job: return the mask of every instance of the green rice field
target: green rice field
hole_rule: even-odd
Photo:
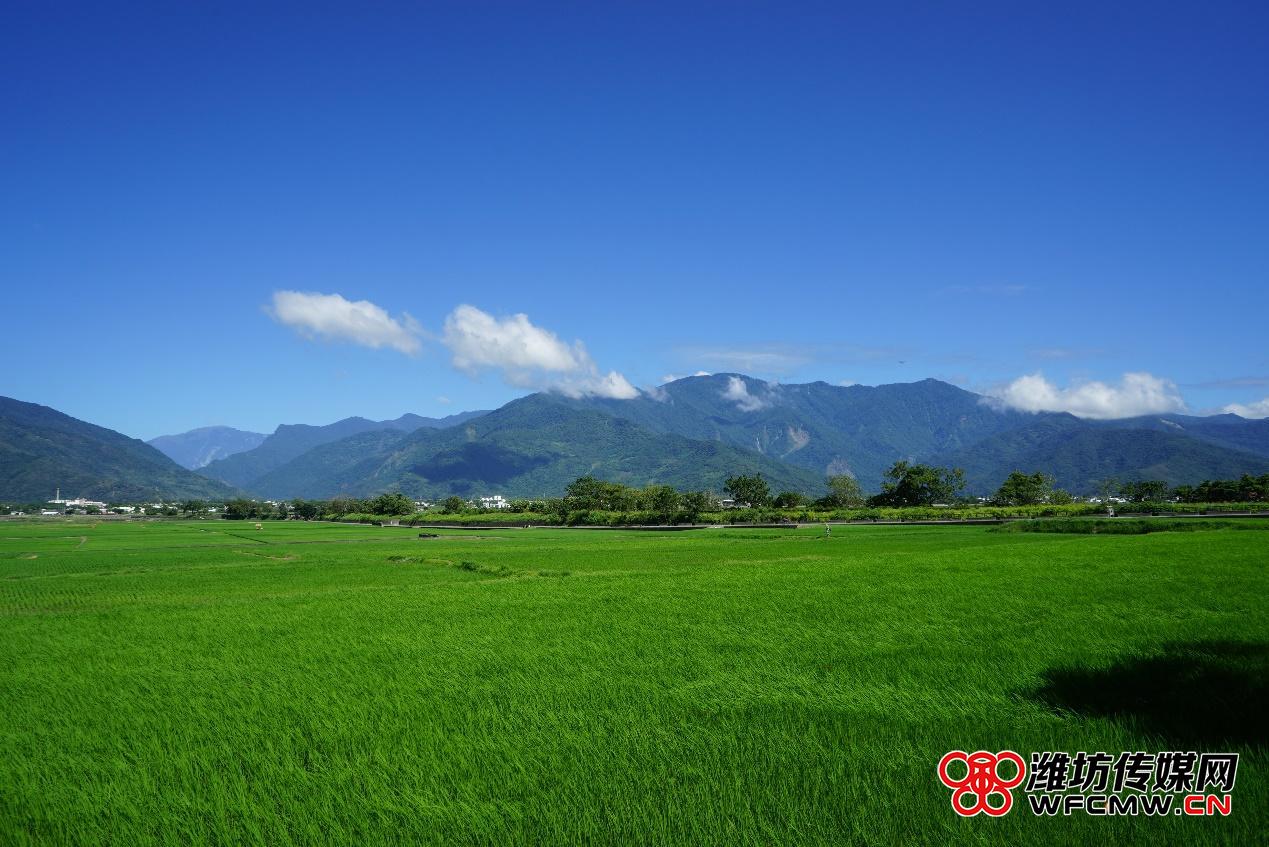
[[[547,529],[431,530],[307,523],[101,521],[0,521],[0,844],[534,844],[1259,844],[1269,826],[1266,670],[1269,641],[1269,521],[1135,534],[997,531],[996,527],[872,526],[705,530],[661,532]],[[951,751],[1215,751],[1241,754],[1229,817],[1036,817],[1018,789],[1009,815],[960,818],[935,773],[941,755]]]

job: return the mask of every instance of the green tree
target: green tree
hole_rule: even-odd
[[[1054,478],[1039,471],[1029,475],[1015,469],[1008,477],[993,496],[992,501],[995,505],[1015,506],[1043,504],[1049,502],[1054,492]]]
[[[871,505],[896,507],[917,506],[928,506],[938,503],[949,503],[956,499],[965,486],[963,471],[959,469],[950,469],[900,461],[887,470],[881,492],[870,500]]]
[[[357,513],[367,511],[367,509],[362,502],[354,498],[344,497],[335,497],[328,501],[326,508],[326,514],[341,515]]]
[[[467,507],[467,502],[462,498],[456,495],[451,495],[443,500],[441,504],[441,511],[446,514],[460,514],[466,511]]]
[[[319,516],[320,512],[320,507],[318,503],[301,499],[296,499],[292,504],[292,511],[299,517],[304,520],[311,520]]]
[[[724,490],[739,504],[751,507],[767,506],[770,502],[770,490],[767,483],[759,473],[753,476],[738,475],[729,478],[725,481]]]
[[[1238,483],[1239,494],[1242,502],[1257,502],[1269,500],[1269,474],[1263,474],[1257,477],[1253,477],[1248,474],[1243,474]]]
[[[842,474],[827,477],[827,484],[829,491],[824,503],[830,507],[845,508],[857,507],[864,504],[865,498],[858,482],[853,476]]]
[[[1196,486],[1187,485],[1178,485],[1173,490],[1173,494],[1179,502],[1200,502],[1196,499],[1197,491]]]
[[[776,508],[785,509],[795,509],[800,508],[807,503],[807,498],[803,495],[797,492],[789,491],[783,491],[774,498],[773,504]]]
[[[575,480],[566,487],[565,494],[570,501],[570,508],[587,510],[598,509],[604,509],[607,497],[606,484],[593,476],[587,475]]]
[[[1269,499],[1269,474],[1254,477],[1245,473],[1239,480],[1206,480],[1195,486],[1179,486],[1173,494],[1185,502],[1263,502]]]
[[[207,504],[201,500],[186,500],[180,504],[179,509],[182,514],[188,516],[198,514],[206,513]]]
[[[696,523],[703,512],[712,511],[717,508],[717,501],[714,495],[701,491],[692,491],[683,495],[681,507],[688,523]]]
[[[415,509],[413,500],[398,492],[380,494],[370,502],[370,511],[375,514],[382,515],[404,515],[413,513]]]
[[[673,487],[666,485],[651,485],[642,490],[640,499],[646,509],[655,515],[663,522],[668,522],[678,510],[681,502],[681,496]]]
[[[601,510],[625,512],[641,507],[643,492],[619,483],[600,480],[590,475],[586,475],[577,479],[566,487],[565,495],[570,510]]]
[[[1166,498],[1168,489],[1167,483],[1159,480],[1143,480],[1124,483],[1121,487],[1121,496],[1133,503],[1158,502]]]
[[[255,516],[256,510],[256,506],[255,502],[244,498],[236,498],[225,503],[223,514],[223,518],[231,520],[244,520]]]
[[[632,488],[618,483],[608,483],[609,486],[607,508],[613,511],[624,512],[632,511],[638,508],[639,498],[639,492]]]
[[[569,513],[570,507],[568,498],[548,498],[544,503],[544,509],[545,513],[562,522],[566,519]]]

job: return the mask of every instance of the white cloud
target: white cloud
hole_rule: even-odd
[[[435,398],[437,402],[443,405],[448,405],[452,402],[450,398],[442,395]]]
[[[640,392],[621,374],[615,371],[610,371],[605,375],[595,373],[575,379],[562,381],[553,387],[568,396],[592,395],[617,399],[631,399],[638,396]]]
[[[1222,412],[1235,414],[1248,419],[1258,419],[1269,418],[1269,396],[1259,401],[1253,402],[1249,404],[1233,403],[1226,405],[1222,410]]]
[[[660,386],[643,386],[640,389],[644,396],[661,403],[666,403],[672,400],[670,393]]]
[[[486,369],[499,370],[506,383],[523,388],[544,388],[575,397],[590,395],[629,400],[640,393],[624,376],[614,370],[602,375],[580,341],[568,345],[550,331],[535,325],[522,313],[502,318],[497,318],[471,305],[459,305],[446,319],[441,339],[451,353],[454,366],[473,376]]]
[[[507,383],[522,388],[553,390],[573,397],[590,396],[630,399],[639,396],[639,392],[620,372],[601,373],[580,340],[568,345],[550,331],[532,324],[524,313],[500,319],[466,303],[455,308],[446,319],[441,340],[450,350],[453,366],[473,376],[487,369],[499,370]],[[350,342],[374,348],[388,347],[410,355],[419,353],[425,332],[407,312],[394,319],[385,309],[369,301],[349,301],[340,295],[282,290],[274,293],[272,305],[265,310],[277,321],[312,339]],[[438,402],[449,403],[447,398],[438,398]]]
[[[499,319],[473,306],[464,304],[459,306],[446,318],[442,340],[452,352],[454,366],[473,373],[485,367],[513,370],[541,370],[553,372],[569,372],[578,370],[586,355],[579,342],[570,347],[549,331],[533,325],[523,313]]]
[[[760,410],[771,405],[769,398],[759,397],[749,393],[748,386],[744,380],[735,376],[728,378],[727,388],[722,392],[723,398],[734,402],[741,411],[751,412]]]
[[[663,384],[677,381],[681,379],[687,378],[687,376],[672,373],[664,375],[661,379]],[[706,377],[711,376],[711,373],[706,371],[700,370],[688,376],[700,377]]]
[[[1064,411],[1080,417],[1096,419],[1114,419],[1149,414],[1184,411],[1185,405],[1174,382],[1142,372],[1124,374],[1118,386],[1096,381],[1077,383],[1061,389],[1038,372],[1017,379],[992,394],[994,398],[1005,405],[1023,411]]]
[[[388,347],[409,355],[416,355],[421,349],[421,327],[407,312],[394,319],[385,309],[369,301],[350,301],[338,294],[327,294],[282,290],[275,292],[269,313],[277,321],[294,329],[306,338],[330,341],[345,341],[373,348]]]

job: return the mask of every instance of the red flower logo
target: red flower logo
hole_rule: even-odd
[[[1003,816],[1012,808],[1013,799],[1010,790],[1020,784],[1025,777],[1026,767],[1022,757],[1015,752],[1006,750],[995,754],[980,750],[970,755],[958,750],[947,753],[938,763],[938,775],[941,782],[953,791],[951,801],[954,810],[961,816],[970,817],[982,812],[994,817]],[[998,766],[1003,761],[1013,762],[1017,773],[1008,779],[1002,779],[998,773]],[[953,778],[949,773],[949,766],[954,762],[963,762],[966,767],[966,774],[960,778]],[[993,806],[988,801],[988,797],[993,794],[1003,798],[999,806]],[[973,797],[973,803],[966,805],[967,797]]]

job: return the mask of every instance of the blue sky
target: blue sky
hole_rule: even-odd
[[[655,385],[667,375],[739,370],[772,380],[880,383],[938,377],[1028,403],[1114,411],[1123,400],[1205,412],[1269,397],[1269,34],[1265,4],[779,4],[218,4],[214,7],[31,3],[8,9],[0,43],[0,155],[0,278],[3,282],[0,390],[142,438],[218,422],[268,432],[277,424],[493,407],[538,386],[584,391]],[[296,300],[284,316],[274,303],[277,292],[316,293],[376,305],[382,315],[324,300]]]

